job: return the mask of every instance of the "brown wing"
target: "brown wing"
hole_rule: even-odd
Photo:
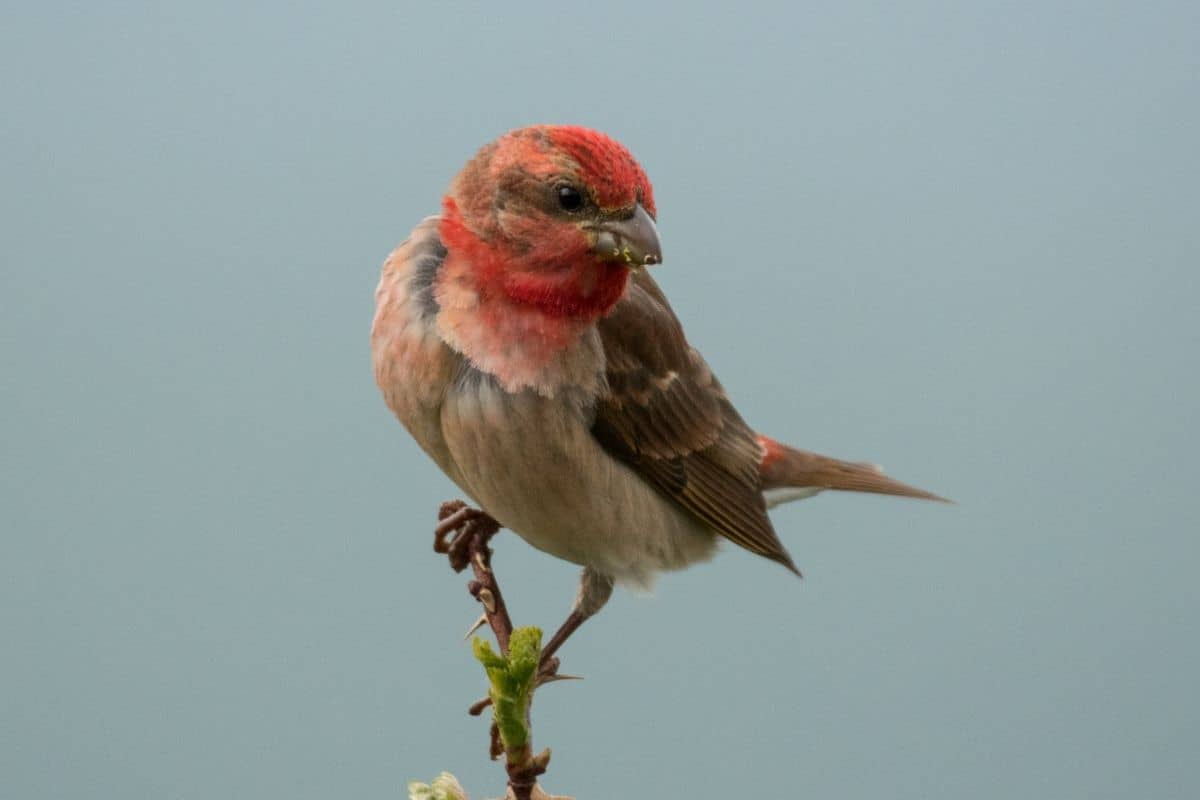
[[[607,360],[608,394],[599,400],[592,432],[608,452],[633,468],[662,493],[724,537],[745,548],[797,570],[767,517],[759,473],[762,450],[752,429],[741,419],[701,356],[687,343],[679,322],[656,283],[642,271],[634,274],[626,297],[598,325]]]

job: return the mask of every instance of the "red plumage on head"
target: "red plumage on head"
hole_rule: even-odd
[[[480,291],[487,296],[498,293],[519,304],[538,308],[551,316],[593,319],[608,312],[622,298],[628,282],[628,268],[624,264],[598,259],[590,251],[591,245],[576,223],[544,216],[539,212],[504,214],[505,205],[494,202],[497,187],[527,175],[543,181],[562,176],[577,179],[604,211],[630,210],[638,202],[653,216],[656,212],[651,184],[641,167],[626,148],[605,134],[584,127],[542,125],[513,130],[486,147],[461,171],[444,203],[440,233],[453,261],[468,264]]]
[[[602,132],[580,126],[545,126],[544,130],[553,144],[568,154],[580,167],[583,178],[596,193],[596,199],[603,208],[619,208],[640,202],[653,218],[656,214],[652,187],[644,171],[628,150],[618,142]]]
[[[464,223],[458,207],[453,198],[445,198],[439,232],[449,252],[449,259],[456,264],[468,263],[485,301],[492,299],[490,292],[499,291],[511,301],[538,308],[550,316],[593,319],[606,313],[619,301],[625,290],[628,279],[628,268],[618,263],[600,263],[581,252],[582,268],[550,273],[523,271],[523,256],[478,238]]]

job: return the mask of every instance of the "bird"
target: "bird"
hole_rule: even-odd
[[[680,321],[650,272],[663,261],[653,189],[645,171],[627,148],[605,133],[578,125],[535,125],[510,131],[481,148],[453,179],[437,214],[424,219],[384,261],[370,339],[375,378],[387,405],[433,462],[489,517],[540,550],[582,567],[576,597],[567,619],[542,650],[543,666],[575,629],[605,606],[616,584],[648,588],[657,575],[711,559],[723,540],[800,573],[768,517],[769,507],[832,489],[938,500],[942,497],[886,477],[877,466],[838,459],[788,446],[748,426],[703,357],[689,344]]]

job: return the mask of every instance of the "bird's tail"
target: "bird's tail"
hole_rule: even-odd
[[[812,496],[826,489],[866,492],[946,502],[951,502],[944,498],[887,477],[878,465],[849,462],[789,447],[767,437],[759,435],[759,442],[764,450],[760,468],[764,497],[769,507],[788,501]]]

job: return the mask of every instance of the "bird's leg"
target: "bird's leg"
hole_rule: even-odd
[[[559,664],[555,654],[565,641],[588,619],[600,610],[611,597],[614,583],[612,577],[601,573],[590,567],[585,567],[581,573],[577,595],[571,611],[566,619],[543,648],[539,665],[539,679],[543,681],[556,675]]]
[[[479,546],[486,551],[488,541],[500,528],[499,523],[482,511],[468,506],[462,501],[456,500],[443,503],[439,510],[439,523],[435,529],[434,551],[438,553],[447,554],[452,568],[457,572],[462,572],[469,564],[474,543],[478,540]]]
[[[613,589],[613,579],[590,568],[584,568],[581,574],[576,600],[568,617],[543,648],[536,682],[537,686],[556,681],[573,679],[573,676],[558,675],[559,660],[554,654],[574,631],[602,608],[611,596]],[[485,697],[471,706],[468,713],[477,717],[492,703],[491,698]]]
[[[435,530],[434,551],[448,555],[452,567],[458,573],[470,565],[475,577],[468,584],[468,591],[483,607],[483,614],[468,633],[468,637],[485,622],[492,628],[502,654],[507,654],[512,625],[490,562],[492,552],[488,544],[500,527],[498,522],[484,512],[467,506],[463,501],[444,502],[439,510],[439,523]]]

